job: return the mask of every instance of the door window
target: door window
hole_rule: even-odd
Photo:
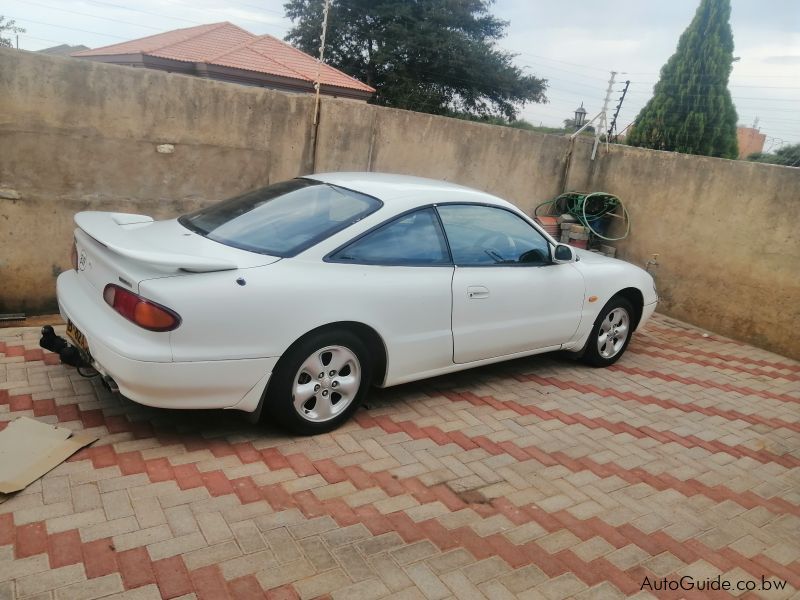
[[[332,255],[330,259],[340,262],[349,262],[359,264],[401,265],[436,265],[451,264],[443,234],[437,218],[432,208],[426,208],[400,217],[368,233]]]
[[[549,243],[533,226],[511,211],[496,207],[464,204],[437,206],[451,250],[454,263],[459,266],[526,265],[538,266],[550,264],[550,254]]]

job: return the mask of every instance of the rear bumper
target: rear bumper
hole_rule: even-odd
[[[216,360],[185,362],[172,362],[168,333],[154,333],[143,330],[124,320],[102,301],[102,296],[85,282],[80,281],[76,272],[68,271],[58,277],[57,292],[60,311],[65,320],[70,319],[86,337],[94,367],[103,375],[110,377],[115,381],[121,394],[134,401],[148,406],[177,409],[205,409],[230,408],[251,412],[256,410],[278,357],[229,360]]]

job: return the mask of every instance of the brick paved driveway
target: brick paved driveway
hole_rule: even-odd
[[[734,582],[789,579],[787,590],[768,597],[790,597],[800,586],[800,364],[657,316],[635,339],[627,355],[613,369],[594,370],[554,357],[534,357],[375,393],[355,421],[330,435],[293,439],[278,431],[255,428],[236,413],[164,411],[137,406],[64,368],[37,347],[37,329],[0,329],[0,427],[21,414],[97,433],[101,439],[0,507],[0,598],[96,598],[121,593],[127,598],[172,598],[194,593],[199,598],[311,598],[328,594],[336,598],[610,598],[638,593],[643,580],[717,577]],[[658,597],[714,597],[696,592],[653,592]]]

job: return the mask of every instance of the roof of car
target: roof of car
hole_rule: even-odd
[[[390,200],[397,198],[406,197],[422,193],[451,192],[457,191],[467,195],[475,195],[475,200],[486,201],[497,201],[501,199],[475,189],[445,181],[406,175],[370,172],[337,172],[335,173],[321,173],[304,176],[308,178],[336,185],[375,197],[381,200]]]

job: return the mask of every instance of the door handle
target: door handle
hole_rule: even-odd
[[[489,297],[489,289],[484,286],[467,286],[467,295],[469,299],[483,299]]]

